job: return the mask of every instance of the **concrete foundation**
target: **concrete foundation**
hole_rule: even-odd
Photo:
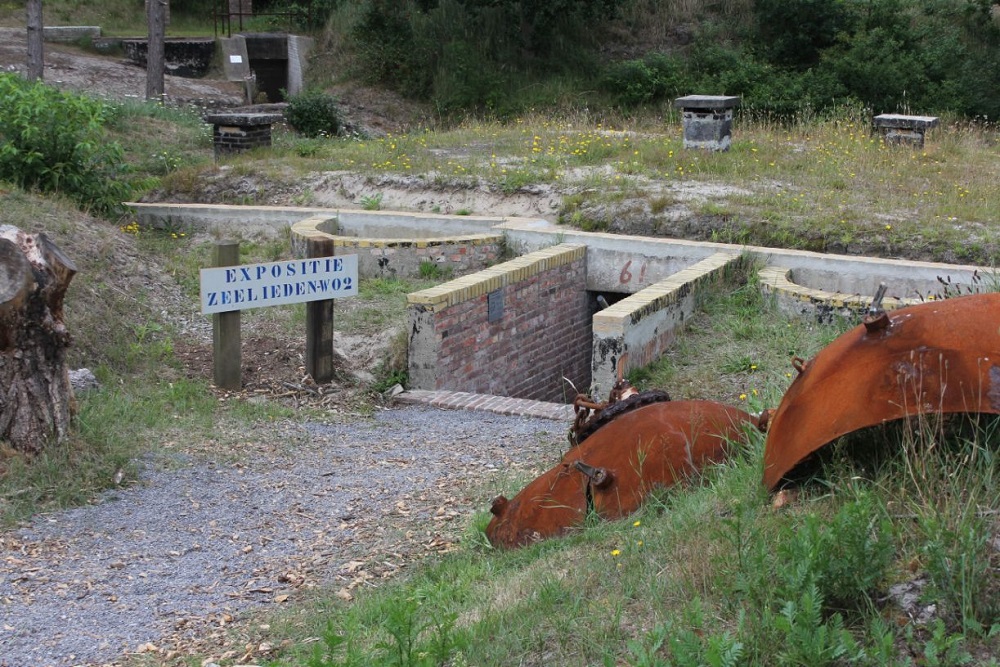
[[[724,280],[727,272],[735,267],[742,261],[740,256],[734,253],[721,252],[713,255],[665,279],[630,296],[595,314],[593,320],[592,373],[591,394],[596,397],[606,397],[619,376],[624,377],[631,370],[641,368],[655,361],[670,347],[688,319],[695,313],[707,288]]]
[[[210,68],[213,61],[215,50],[215,40],[211,38],[167,38],[164,42],[165,73],[172,75],[193,78],[203,77]],[[127,59],[135,64],[145,67],[148,48],[148,39],[121,39],[121,46]]]
[[[361,214],[357,212],[339,212],[335,216],[321,215],[308,218],[291,226],[292,251],[298,256],[305,256],[308,239],[319,237],[332,238],[336,254],[357,254],[360,277],[404,278],[420,276],[425,264],[430,263],[447,274],[462,275],[484,269],[497,261],[504,251],[505,238],[493,229],[491,219],[465,216],[422,218],[425,223],[430,218],[437,222],[433,225],[421,224],[421,216],[384,212]]]
[[[431,239],[497,237],[524,254],[516,260],[488,268],[411,297],[411,383],[414,388],[497,394],[560,401],[572,397],[567,385],[554,380],[559,372],[571,379],[579,390],[605,396],[620,368],[624,372],[654,361],[669,345],[696,307],[704,289],[721,280],[740,262],[754,260],[767,263],[759,275],[761,287],[786,313],[827,322],[838,316],[854,317],[867,307],[879,282],[888,284],[887,309],[942,296],[943,279],[953,294],[983,290],[995,274],[982,267],[834,255],[801,251],[576,231],[538,219],[511,219],[388,212],[346,211],[300,207],[257,207],[156,204],[132,204],[140,224],[211,232],[218,235],[283,238],[294,226],[299,244],[311,234],[333,234],[343,242],[344,254],[358,252],[360,267],[364,250],[393,249],[390,265],[402,268],[404,251],[435,247]],[[598,311],[597,294],[629,295]],[[557,368],[540,365],[549,358],[556,359]],[[577,365],[581,354],[586,360],[586,373]],[[392,246],[403,239],[410,247]]]

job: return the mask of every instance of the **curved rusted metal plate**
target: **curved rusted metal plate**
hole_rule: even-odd
[[[657,487],[669,486],[710,463],[725,460],[730,441],[744,441],[746,425],[756,424],[750,415],[736,408],[709,401],[677,401],[651,404],[623,414],[601,428],[567,453],[559,464],[529,484],[511,500],[497,498],[491,510],[494,515],[485,533],[493,545],[513,547],[561,534],[583,522],[589,508],[605,519],[620,518],[638,509],[645,497]],[[593,470],[600,470],[603,477],[596,482]],[[582,469],[592,469],[589,477]]]
[[[882,316],[883,328],[858,326],[838,338],[804,366],[770,419],[764,457],[764,483],[773,490],[792,469],[817,450],[841,436],[868,427],[920,414],[937,413],[983,412],[1000,414],[1000,294],[991,293],[933,301],[897,310]]]
[[[512,548],[561,535],[571,527],[582,523],[588,510],[586,488],[588,479],[572,466],[579,457],[579,447],[570,450],[559,464],[531,482],[513,498],[509,500],[501,496],[494,500],[491,511],[494,515],[487,527],[486,534],[492,545]]]

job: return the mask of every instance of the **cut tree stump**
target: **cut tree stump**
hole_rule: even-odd
[[[0,225],[0,440],[19,451],[31,454],[40,452],[47,444],[63,440],[68,434],[75,403],[66,363],[66,353],[72,339],[63,320],[63,303],[67,287],[78,269],[44,234],[28,234],[11,225]]]

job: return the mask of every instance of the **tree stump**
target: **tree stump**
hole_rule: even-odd
[[[67,287],[78,269],[44,234],[28,234],[11,225],[0,225],[0,439],[19,451],[31,454],[40,452],[48,443],[62,441],[68,434],[75,403],[66,363],[66,353],[72,339],[63,320],[63,303]]]

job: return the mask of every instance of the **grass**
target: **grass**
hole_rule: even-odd
[[[924,150],[888,146],[871,133],[867,111],[846,107],[829,117],[779,125],[748,113],[735,121],[733,149],[725,153],[683,150],[677,114],[656,125],[644,119],[614,118],[601,122],[583,114],[570,114],[559,120],[534,115],[506,123],[470,120],[457,126],[368,139],[303,139],[279,134],[268,166],[238,162],[251,172],[262,172],[290,188],[302,173],[343,170],[371,176],[421,177],[430,187],[487,185],[500,193],[512,194],[530,186],[549,185],[567,188],[561,221],[590,231],[606,228],[601,210],[643,211],[667,223],[677,210],[691,209],[698,218],[719,223],[693,226],[686,232],[713,241],[994,265],[1000,237],[992,211],[1000,207],[1000,197],[993,185],[1000,176],[1000,162],[987,147],[996,140],[994,124],[947,121],[929,134]],[[192,168],[187,182],[166,184],[176,196],[196,196],[204,173],[214,168],[207,162]],[[382,206],[369,194],[361,203]]]
[[[272,621],[267,641],[288,646],[271,665],[511,665],[822,665],[997,664],[993,657],[1000,648],[1000,624],[996,624],[1000,587],[988,544],[997,526],[990,509],[1000,500],[995,481],[999,418],[964,419],[958,423],[906,423],[861,436],[865,448],[877,447],[882,456],[856,459],[834,454],[821,476],[800,489],[797,503],[775,511],[760,481],[764,437],[758,434],[730,462],[708,469],[689,485],[655,493],[637,514],[618,522],[591,521],[568,536],[513,551],[493,550],[482,533],[490,515],[480,512],[471,522],[457,552],[428,561],[403,577],[376,588],[358,591],[351,604],[323,591]],[[750,275],[743,289],[713,294],[681,337],[664,385],[662,364],[643,373],[643,386],[692,387],[688,394],[746,404],[752,409],[773,404],[789,381],[785,373],[789,353],[810,355],[843,329],[787,319],[760,297]],[[925,575],[939,614],[928,626],[916,625],[884,597],[892,584],[911,581]],[[506,494],[516,493],[522,481],[510,480]],[[705,377],[724,376],[712,384]]]

